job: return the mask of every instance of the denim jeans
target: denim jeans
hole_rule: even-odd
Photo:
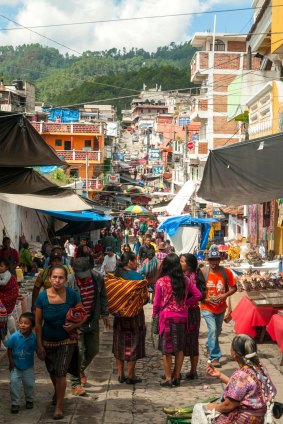
[[[222,330],[222,326],[225,312],[219,314],[215,314],[211,312],[206,310],[202,310],[201,313],[206,322],[208,330],[208,335],[207,346],[209,350],[210,354],[209,360],[219,359],[222,355],[219,343],[219,340],[218,340]]]
[[[34,398],[34,391],[35,383],[34,368],[32,367],[27,369],[21,370],[14,368],[10,373],[10,391],[11,401],[12,405],[19,405],[20,401],[20,396],[21,382],[24,389],[25,400],[29,402],[33,402]]]
[[[80,368],[81,372],[84,372],[86,368],[87,368],[99,351],[99,321],[97,321],[97,325],[91,331],[87,332],[80,332],[78,340],[79,349],[80,363]],[[80,385],[80,379],[72,375],[71,378],[71,387],[75,387]]]

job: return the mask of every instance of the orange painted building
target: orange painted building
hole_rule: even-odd
[[[66,160],[70,167],[68,171],[70,176],[74,178],[80,178],[85,181],[88,176],[90,191],[102,188],[100,183],[91,180],[96,180],[103,171],[104,153],[104,131],[103,124],[57,123],[47,122],[31,122],[34,127],[40,134],[49,146],[53,147],[56,151],[58,155]]]

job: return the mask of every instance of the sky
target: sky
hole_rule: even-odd
[[[148,51],[155,51],[157,47],[167,45],[172,42],[179,43],[188,41],[195,32],[213,30],[214,14],[209,14],[149,19],[105,23],[93,23],[85,25],[75,25],[74,22],[92,21],[174,14],[211,11],[251,7],[252,0],[127,0],[96,0],[92,2],[81,0],[0,0],[0,45],[15,45],[37,43],[58,48],[61,52],[78,55],[88,50],[105,50],[115,47],[119,49],[135,47],[142,48]],[[247,33],[251,27],[252,19],[252,11],[247,11],[220,13],[216,14],[216,32]],[[73,25],[42,28],[29,28],[35,26],[62,24],[66,23]],[[31,29],[11,29],[18,28],[16,22]]]

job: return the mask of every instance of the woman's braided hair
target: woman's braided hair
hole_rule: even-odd
[[[270,406],[274,399],[275,395],[272,383],[269,377],[264,368],[260,362],[257,352],[257,346],[255,341],[249,336],[245,334],[241,334],[236,336],[235,336],[232,342],[232,348],[236,353],[240,357],[244,363],[246,365],[253,370],[259,383],[261,384],[262,392],[264,399],[266,400],[267,406]]]

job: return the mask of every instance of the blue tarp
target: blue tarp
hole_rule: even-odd
[[[181,225],[201,225],[201,237],[200,250],[204,250],[208,242],[209,235],[211,227],[211,223],[219,221],[213,218],[197,218],[186,215],[180,215],[182,216],[171,217],[167,218],[158,228],[158,231],[165,231],[169,236],[173,236]]]
[[[66,222],[74,221],[79,222],[97,222],[108,221],[112,220],[112,217],[108,215],[100,215],[96,213],[88,211],[76,212],[67,212],[42,210],[40,212],[53,216],[53,217]]]
[[[56,119],[60,118],[60,122],[65,123],[67,123],[78,122],[80,114],[79,115],[79,110],[73,110],[67,109],[56,108],[52,109],[43,109],[43,111],[48,113],[48,120],[51,121],[56,122]]]
[[[54,171],[57,167],[58,166],[41,166],[43,167],[39,167],[38,169],[40,173],[44,174],[48,174]]]

